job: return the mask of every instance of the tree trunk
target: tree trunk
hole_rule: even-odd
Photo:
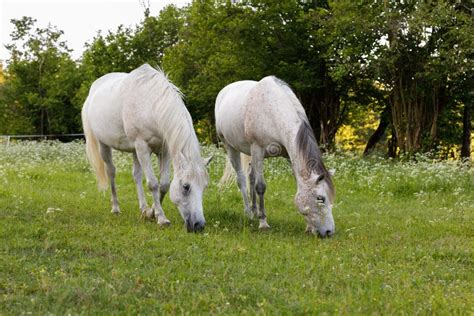
[[[40,129],[41,135],[44,135],[45,134],[44,129],[44,120],[45,114],[44,109],[41,109],[41,114],[40,125]]]
[[[329,148],[333,146],[335,142],[335,136],[341,120],[338,118],[341,114],[339,99],[335,95],[327,96],[322,99],[318,98],[316,94],[308,99],[311,100],[303,103],[309,120],[319,144]]]
[[[371,136],[368,141],[364,151],[363,155],[366,156],[373,150],[375,146],[380,140],[384,134],[386,129],[388,126],[390,122],[389,115],[390,115],[390,111],[389,106],[386,106],[381,114],[380,121],[378,126],[374,133]]]
[[[461,149],[461,157],[464,158],[470,159],[471,151],[470,147],[471,141],[471,133],[472,107],[471,100],[467,100],[464,105],[463,118],[463,129]]]
[[[394,128],[392,126],[391,137],[387,143],[388,150],[387,153],[388,157],[393,158],[395,158],[397,155],[397,136]]]
[[[342,121],[341,117],[344,115],[345,110],[341,109],[339,96],[334,83],[329,77],[326,77],[324,83],[324,88],[320,89],[316,89],[300,95],[301,101],[314,132],[319,144],[329,148],[333,147],[337,130]]]

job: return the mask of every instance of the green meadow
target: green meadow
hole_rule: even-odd
[[[241,197],[235,185],[223,190],[216,187],[225,163],[224,150],[213,147],[203,147],[204,155],[215,155],[209,171],[211,181],[203,199],[207,225],[203,234],[187,233],[177,209],[166,196],[163,209],[172,223],[170,227],[161,228],[155,223],[141,221],[131,170],[130,155],[115,152],[118,188],[122,214],[116,217],[110,213],[110,192],[98,192],[94,177],[86,160],[83,142],[22,142],[0,147],[0,315],[37,314],[390,314],[474,314],[474,171],[469,165],[451,161],[438,161],[422,155],[402,162],[373,157],[367,160],[344,152],[325,155],[325,165],[335,169],[336,203],[333,210],[337,233],[329,240],[306,234],[304,220],[294,206],[295,183],[287,162],[281,158],[266,161],[267,192],[266,197],[268,221],[272,228],[268,231],[258,231],[258,223],[245,219]]]

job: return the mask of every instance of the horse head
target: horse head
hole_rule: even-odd
[[[330,177],[335,173],[331,170],[326,174],[317,175],[316,173],[311,173],[311,175],[305,179],[303,179],[301,185],[298,186],[298,190],[295,199],[295,203],[300,213],[304,216],[307,223],[307,227],[306,231],[324,237],[331,237],[335,232],[335,225],[332,213],[332,208],[334,200],[334,193]]]
[[[202,203],[203,193],[208,184],[208,177],[206,167],[212,158],[208,158],[198,162],[186,159],[184,155],[180,154],[174,169],[174,176],[170,188],[170,199],[178,208],[187,228],[188,232],[199,232],[203,230],[205,226],[205,221]]]

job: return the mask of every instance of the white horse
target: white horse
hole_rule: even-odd
[[[324,166],[319,148],[305,112],[299,101],[287,84],[275,77],[269,76],[258,82],[254,81],[240,81],[232,83],[221,90],[217,97],[215,110],[216,126],[218,136],[223,142],[230,162],[237,175],[237,182],[243,197],[246,213],[251,219],[255,214],[260,219],[259,228],[264,229],[269,228],[266,218],[264,203],[264,195],[266,188],[263,172],[263,161],[265,157],[276,156],[289,156],[297,184],[297,192],[295,198],[295,202],[298,209],[305,217],[307,224],[306,231],[325,237],[334,235],[335,226],[332,214],[332,207],[335,195],[333,183],[331,178],[333,171],[329,172]],[[246,176],[241,165],[241,153],[251,156],[249,179],[252,204],[250,209],[247,193]],[[259,196],[259,205],[257,210],[256,194]]]
[[[112,212],[116,214],[120,213],[115,184],[115,169],[112,159],[112,149],[133,153],[133,174],[137,189],[140,210],[143,217],[156,220],[161,226],[170,224],[163,211],[161,203],[169,188],[170,198],[177,207],[185,222],[188,231],[201,231],[205,225],[202,203],[202,196],[208,182],[208,174],[205,166],[210,160],[206,162],[201,158],[199,144],[193,126],[191,117],[183,102],[181,92],[166,77],[162,71],[145,64],[129,73],[110,73],[96,80],[92,85],[88,96],[82,110],[82,118],[87,146],[87,154],[97,176],[99,188],[106,189],[110,180],[112,199]],[[148,207],[142,184],[142,169],[145,174],[147,185],[153,196],[153,204],[151,209]],[[160,183],[153,172],[151,160],[151,153],[158,155],[160,166]],[[174,175],[170,188],[169,179],[169,168],[170,158],[173,164]]]

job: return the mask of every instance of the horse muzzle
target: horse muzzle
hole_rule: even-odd
[[[328,238],[333,236],[335,232],[334,230],[322,230],[324,231],[317,230],[317,233],[320,238]]]
[[[188,232],[194,232],[196,233],[204,231],[205,223],[204,221],[193,221],[189,219],[188,218],[185,222],[186,226]]]

